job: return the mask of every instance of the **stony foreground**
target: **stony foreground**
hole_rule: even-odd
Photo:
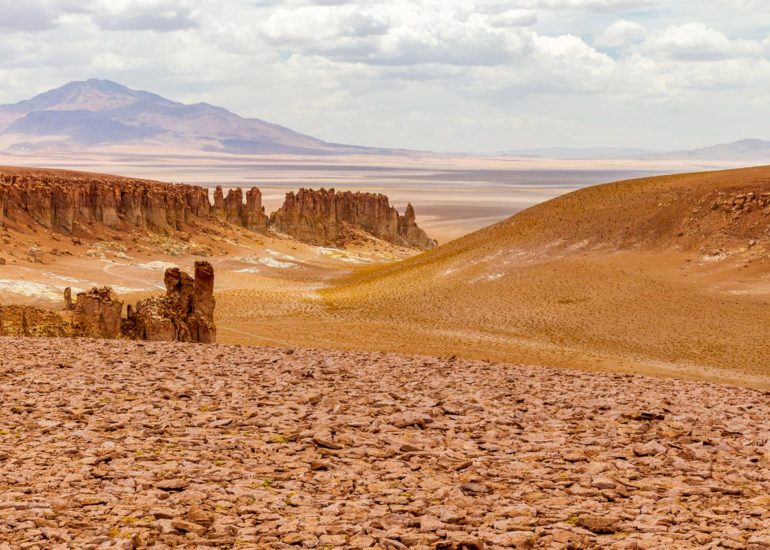
[[[98,341],[0,338],[0,548],[130,548],[135,547],[314,548],[770,548],[770,410],[767,393],[689,382],[547,370],[539,368],[375,354]]]

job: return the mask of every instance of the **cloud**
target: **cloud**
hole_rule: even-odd
[[[535,7],[553,9],[566,9],[604,11],[617,11],[652,6],[659,4],[659,0],[530,0],[521,3],[528,7]]]
[[[104,0],[91,10],[91,16],[94,22],[101,28],[105,30],[128,31],[149,31],[168,32],[195,28],[199,25],[195,11],[195,3],[190,1],[154,0]]]
[[[62,12],[53,2],[46,0],[26,0],[22,2],[15,0],[0,0],[0,29],[7,31],[42,31],[52,28]]]
[[[662,31],[652,34],[645,42],[642,47],[643,52],[652,56],[660,56],[683,61],[715,61],[760,55],[762,51],[761,44],[750,40],[731,40],[725,34],[698,22],[690,22],[680,25],[671,26]]]
[[[493,27],[510,27],[533,26],[537,21],[537,14],[533,10],[523,9],[512,9],[501,13],[499,13],[489,17],[489,24]]]
[[[595,46],[602,48],[618,48],[642,40],[646,34],[646,28],[638,23],[622,19],[615,22],[593,41]]]
[[[420,3],[396,0],[363,8],[351,4],[339,6],[303,6],[298,8],[278,9],[259,27],[266,40],[281,47],[293,47],[294,51],[307,55],[322,55],[335,59],[383,65],[407,65],[429,63],[440,63],[452,65],[489,65],[510,61],[524,46],[529,36],[506,25],[493,26],[494,23],[514,23],[513,14],[495,16],[491,18],[468,11],[450,3],[443,4],[431,9]],[[522,14],[518,14],[520,23],[524,23]]]
[[[178,100],[222,105],[241,114],[267,119],[331,141],[428,149],[489,150],[556,144],[607,144],[645,146],[663,136],[699,136],[720,124],[764,128],[770,124],[770,95],[770,14],[760,9],[737,10],[734,6],[763,7],[758,0],[682,0],[677,2],[608,0],[29,0],[0,0],[0,50],[1,102],[12,102],[76,79],[107,78]],[[532,131],[539,122],[553,121],[548,130]]]

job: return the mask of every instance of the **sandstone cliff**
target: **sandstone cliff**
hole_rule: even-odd
[[[157,233],[167,233],[173,230],[182,230],[194,222],[207,220],[213,217],[254,231],[266,232],[267,218],[262,207],[260,190],[253,188],[247,192],[245,202],[241,189],[232,189],[225,198],[218,187],[214,196],[214,206],[209,202],[208,190],[202,187],[182,184],[169,184],[151,181],[74,172],[0,169],[0,225],[11,225],[21,229],[32,224],[37,224],[59,233],[70,234],[81,232],[90,233],[93,225],[98,224],[117,230],[139,229]]]
[[[0,168],[0,226],[7,226],[22,232],[37,225],[62,234],[99,236],[100,226],[122,231],[135,229],[164,234],[182,230],[190,230],[200,222],[218,220],[264,234],[270,226],[299,240],[313,244],[341,244],[367,234],[399,246],[429,249],[436,245],[416,223],[414,209],[410,204],[402,217],[390,204],[387,196],[379,194],[300,189],[297,193],[288,193],[282,207],[268,218],[262,203],[262,195],[258,188],[249,189],[233,188],[225,195],[221,187],[215,188],[212,205],[207,189],[197,186],[164,183],[88,173],[8,168]]]
[[[77,294],[75,303],[70,305],[69,294],[65,289],[65,309],[72,308],[73,314],[71,322],[76,335],[87,337],[114,339],[121,336],[121,318],[123,306],[123,302],[116,299],[110,287],[104,287]]]
[[[73,326],[64,315],[51,311],[30,306],[0,305],[0,336],[50,337],[67,337],[74,336]]]
[[[207,218],[211,208],[205,188],[186,185],[175,185],[92,174],[43,172],[7,173],[0,169],[0,224],[12,224],[20,227],[34,223],[63,234],[72,234],[78,227],[87,232],[92,224],[100,224],[115,229],[127,229],[136,228],[162,233],[172,230],[180,230],[196,218]]]
[[[357,230],[365,232],[373,236],[399,246],[416,247],[428,249],[436,245],[415,222],[414,208],[410,204],[404,216],[399,215],[398,211],[389,204],[388,197],[381,194],[344,192],[322,189],[318,190],[300,189],[298,193],[291,192],[287,193],[283,206],[269,217],[273,228],[302,241],[322,245],[342,244]]]

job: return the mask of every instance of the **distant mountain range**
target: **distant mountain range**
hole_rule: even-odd
[[[770,141],[759,139],[744,139],[732,143],[715,145],[698,149],[678,151],[669,153],[657,153],[644,158],[651,158],[657,160],[712,160],[735,161],[752,161],[770,163]]]
[[[697,149],[668,152],[643,149],[623,148],[546,148],[505,151],[503,155],[518,157],[536,157],[550,159],[592,160],[607,159],[653,160],[691,160],[714,161],[739,161],[762,162],[770,163],[770,141],[759,139],[745,139],[731,143],[715,145]]]
[[[385,154],[406,154],[410,151],[355,146],[330,143],[263,120],[241,117],[223,108],[203,103],[188,105],[169,100],[150,92],[138,91],[108,80],[91,79],[73,82],[12,105],[0,105],[0,151],[15,154],[76,151],[108,147],[121,149],[148,147],[242,154],[269,154],[280,153],[306,155]],[[583,159],[680,160],[770,162],[770,141],[750,139],[699,149],[671,152],[624,148],[547,148],[507,151],[496,154],[517,157],[537,157],[549,159]]]
[[[108,80],[91,79],[71,83],[12,105],[0,105],[0,149],[13,153],[72,150],[119,145],[153,145],[213,152],[249,154],[282,153],[301,154],[385,153],[389,151],[329,143],[262,120],[243,118],[223,108],[203,103],[185,105],[145,91],[137,91]]]

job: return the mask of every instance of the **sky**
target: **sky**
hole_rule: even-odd
[[[364,1],[314,0],[0,0],[0,103],[13,103],[73,80],[104,78],[183,102],[205,102],[225,107],[243,116],[261,118],[331,142],[440,151],[492,152],[541,147],[621,147],[676,150],[752,138],[770,138],[770,0],[414,0]]]

